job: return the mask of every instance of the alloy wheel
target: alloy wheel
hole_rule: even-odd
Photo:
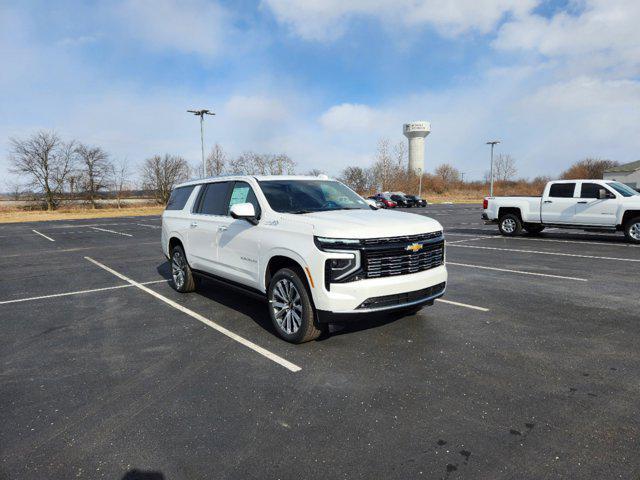
[[[275,320],[279,327],[287,334],[294,334],[299,330],[302,323],[302,319],[303,309],[300,295],[294,283],[287,279],[281,279],[275,284],[272,294],[273,298],[270,303],[273,310]]]
[[[635,240],[640,241],[640,222],[638,222],[631,225],[629,232],[630,236]]]
[[[516,227],[516,222],[512,218],[508,218],[503,220],[502,225],[503,230],[507,233],[512,233],[515,231]]]
[[[183,257],[180,252],[175,252],[172,258],[172,277],[175,284],[177,288],[182,288],[184,284],[186,275],[185,272],[186,263]]]

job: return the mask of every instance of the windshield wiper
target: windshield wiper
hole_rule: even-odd
[[[315,211],[309,210],[298,210],[290,212],[287,213],[296,214],[305,214],[312,213]]]

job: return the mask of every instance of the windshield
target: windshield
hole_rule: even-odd
[[[327,180],[277,180],[273,181],[260,181],[259,184],[271,208],[282,213],[296,213],[300,214],[323,211],[361,209],[370,209],[369,204],[354,192],[339,182]]]
[[[618,182],[610,182],[606,184],[611,187],[623,196],[626,197],[634,196],[635,195],[639,195],[640,193],[628,186]]]

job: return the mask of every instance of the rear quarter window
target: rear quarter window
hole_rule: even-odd
[[[191,185],[193,186],[180,187],[173,190],[171,194],[168,202],[166,206],[166,210],[182,210],[185,206],[192,192],[196,185]]]
[[[549,197],[564,198],[569,198],[573,197],[575,189],[575,183],[556,183],[551,185],[549,193]]]

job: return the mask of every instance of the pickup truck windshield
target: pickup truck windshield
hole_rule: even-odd
[[[347,187],[336,181],[324,180],[278,180],[276,181],[260,181],[259,184],[271,208],[278,212],[299,214],[323,211],[361,209],[370,209],[369,204]]]
[[[640,195],[640,193],[634,190],[626,185],[623,184],[618,182],[608,182],[607,185],[614,189],[624,197],[630,197],[636,195]]]

